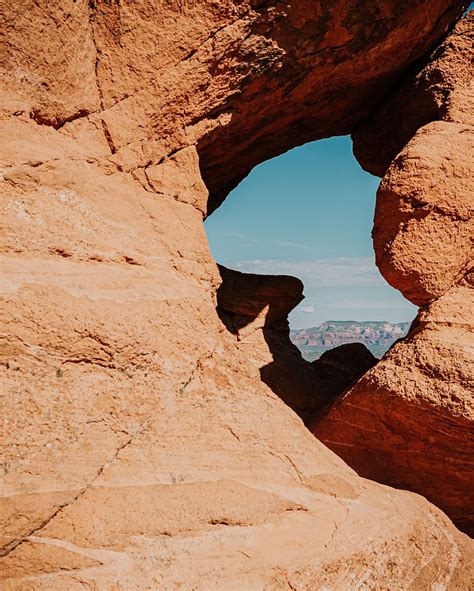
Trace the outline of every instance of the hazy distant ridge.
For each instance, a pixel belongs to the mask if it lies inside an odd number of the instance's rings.
[[[325,351],[346,343],[357,342],[363,343],[375,356],[380,358],[396,340],[405,336],[410,326],[410,322],[406,322],[393,324],[385,321],[326,321],[319,326],[310,328],[290,331],[290,337],[292,341],[301,351],[304,358],[310,361],[317,359]]]

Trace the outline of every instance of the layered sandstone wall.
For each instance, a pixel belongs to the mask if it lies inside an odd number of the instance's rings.
[[[2,393],[5,425],[2,490],[2,586],[8,590],[143,589],[245,589],[384,588],[403,580],[408,588],[469,588],[471,545],[446,516],[421,497],[364,480],[310,434],[299,419],[261,379],[259,368],[221,321],[216,311],[220,274],[210,255],[202,221],[231,187],[258,162],[304,141],[349,131],[388,93],[403,71],[436,44],[463,11],[464,2],[335,2],[331,4],[300,0],[288,4],[248,1],[69,1],[5,3],[1,115],[2,290],[3,294]]]

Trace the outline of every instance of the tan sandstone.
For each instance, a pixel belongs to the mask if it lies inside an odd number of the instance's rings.
[[[2,439],[2,589],[24,591],[186,589],[202,590],[263,589],[466,589],[472,586],[472,544],[441,511],[420,496],[364,480],[310,433],[299,418],[261,379],[258,362],[223,324],[216,311],[220,274],[209,252],[202,219],[255,164],[305,141],[351,131],[392,88],[409,66],[436,45],[465,8],[463,1],[319,3],[307,0],[284,3],[249,0],[40,1],[4,2],[2,97],[0,103],[3,329],[1,358],[4,435]],[[269,355],[262,342],[257,355]]]

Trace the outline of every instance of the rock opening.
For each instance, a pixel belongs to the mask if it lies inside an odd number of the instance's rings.
[[[415,308],[385,283],[375,266],[370,236],[377,179],[360,170],[353,158],[349,138],[335,138],[296,150],[267,164],[250,175],[207,222],[208,233],[217,261],[220,254],[230,267],[234,261],[238,268],[262,267],[272,274],[242,272],[218,265],[222,282],[217,292],[217,311],[226,328],[235,336],[241,348],[259,368],[261,379],[308,424],[312,423],[350,386],[378,362],[362,341],[365,322],[354,323],[355,329],[322,349],[335,349],[308,361],[290,339],[289,315],[297,313],[299,321],[318,323],[339,318],[348,321],[354,313],[359,321],[378,320],[380,325],[389,324],[383,314],[399,315],[398,320],[406,321],[415,314]],[[296,271],[301,269],[309,283],[303,297],[303,283],[298,278],[277,272],[285,266]],[[338,334],[328,333],[326,339],[329,344]],[[375,309],[369,309],[372,301]]]
[[[155,589],[387,589],[400,580],[420,589],[467,589],[472,587],[472,544],[437,507],[466,531],[472,531],[472,334],[472,143],[472,16],[458,21],[468,4],[463,0],[364,0],[321,2],[314,0],[176,0],[4,2],[0,113],[2,244],[2,343],[0,365],[3,419],[0,578],[8,590]],[[273,362],[265,338],[287,342],[284,314],[302,295],[299,281],[252,280],[217,267],[210,254],[202,220],[255,165],[292,147],[339,133],[353,133],[360,163],[385,175],[378,196],[375,239],[379,265],[389,282],[422,307],[409,335],[340,398],[308,429],[260,378],[259,369]],[[245,307],[226,296],[220,272],[252,295]],[[426,94],[430,121],[418,115],[417,101]],[[339,370],[341,350],[326,357],[326,366]],[[425,495],[429,499],[372,482],[370,478]],[[216,313],[218,296],[220,312],[234,332],[227,331]]]

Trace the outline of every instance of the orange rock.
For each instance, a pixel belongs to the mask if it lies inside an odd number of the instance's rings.
[[[370,116],[359,124],[353,134],[354,153],[363,168],[378,176],[383,176],[394,159],[420,128],[433,121],[441,120],[472,125],[472,55],[474,12],[471,11],[457,23],[447,38],[429,54],[424,57],[421,64],[398,87],[394,89]]]
[[[370,150],[393,130],[395,141],[404,141],[409,129],[416,133],[389,166],[378,191],[373,233],[377,264],[387,281],[413,302],[423,306],[407,338],[395,345],[373,369],[335,403],[326,415],[315,420],[311,428],[318,438],[335,451],[362,475],[395,486],[418,492],[440,507],[466,532],[474,533],[472,505],[474,411],[472,393],[474,386],[473,332],[472,247],[474,202],[472,157],[474,136],[474,105],[468,89],[467,60],[472,48],[466,41],[471,38],[474,22],[472,14],[464,19],[434,54],[434,60],[414,76],[379,109],[356,137],[363,164],[371,169],[375,152]],[[408,114],[414,114],[420,96],[439,105],[438,116],[446,120],[429,123],[417,130],[409,116],[407,127],[399,131],[398,124]],[[368,135],[390,106],[390,118],[373,138],[372,148],[363,156]],[[379,167],[393,152],[393,144],[380,151]]]
[[[378,190],[373,235],[377,264],[384,278],[415,304],[423,305],[441,296],[469,272],[473,258],[474,214],[474,165],[472,155],[474,151],[474,128],[464,124],[433,122],[421,128],[390,166]]]
[[[143,589],[240,589],[389,588],[396,581],[407,581],[413,589],[469,589],[472,546],[442,512],[418,496],[364,480],[312,436],[296,416],[261,379],[259,360],[224,327],[216,311],[220,276],[207,245],[202,219],[256,163],[308,140],[348,132],[372,110],[410,64],[438,42],[462,11],[464,3],[444,0],[406,5],[382,2],[320,4],[307,0],[286,4],[248,1],[120,2],[42,1],[21,6],[8,2],[1,116],[2,293],[5,316],[1,357],[3,418],[2,583],[8,590]],[[254,355],[270,357],[258,341]]]
[[[474,472],[472,462],[474,451],[472,432],[474,413],[472,390],[474,382],[472,353],[470,347],[474,346],[472,292],[468,287],[457,287],[422,311],[406,339],[394,345],[384,358],[337,401],[326,416],[315,421],[311,427],[316,436],[364,476],[388,484],[420,493],[448,513],[458,526],[472,534],[474,520],[470,499]]]

